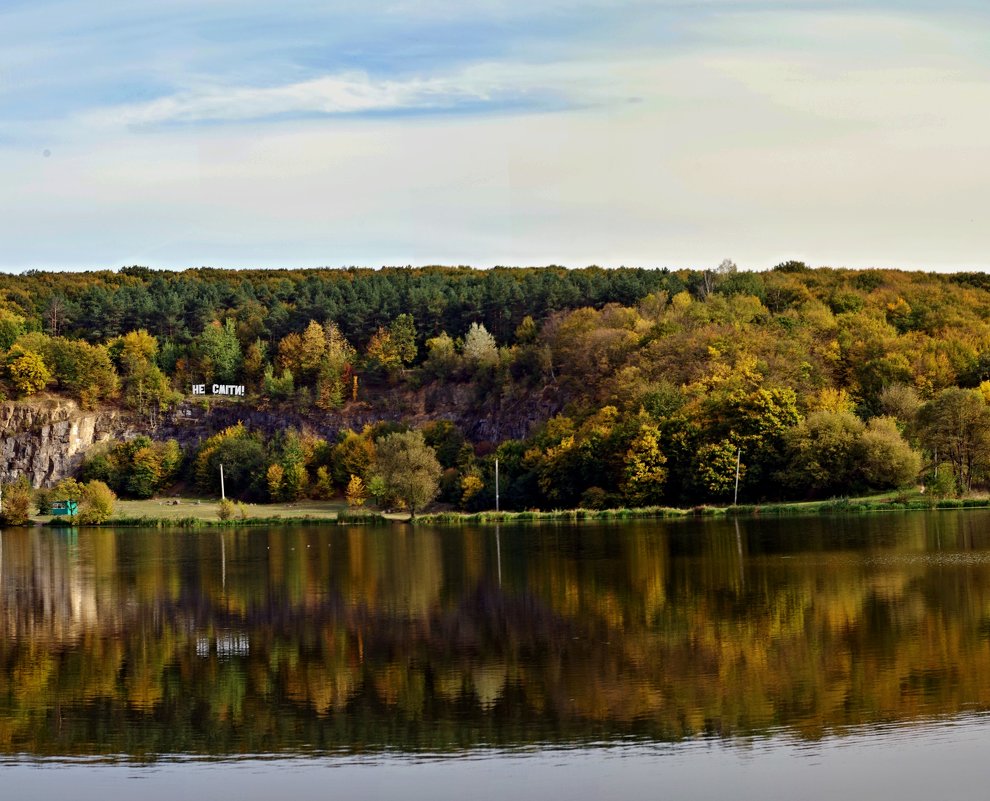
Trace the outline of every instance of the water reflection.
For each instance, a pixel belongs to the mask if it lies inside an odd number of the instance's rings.
[[[672,741],[703,735],[734,739],[784,732],[803,739],[990,708],[990,527],[990,514],[975,511],[788,521],[754,520],[608,526],[435,530],[422,528],[237,530],[207,532],[6,530],[0,534],[0,753],[45,755],[363,752],[387,747],[412,752],[445,752],[481,745],[511,747],[625,740]]]

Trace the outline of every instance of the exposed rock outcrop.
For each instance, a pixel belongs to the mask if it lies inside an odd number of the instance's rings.
[[[239,422],[268,436],[289,428],[308,431],[333,441],[343,428],[361,429],[364,425],[384,420],[399,421],[418,427],[437,419],[451,419],[474,442],[499,442],[507,438],[524,438],[534,426],[559,411],[557,395],[549,388],[534,394],[518,392],[514,395],[486,394],[470,383],[435,384],[412,391],[376,391],[374,403],[349,403],[335,412],[299,412],[289,407],[259,408],[235,399],[209,402],[189,401],[181,404],[168,414],[149,418],[112,405],[84,411],[73,399],[49,395],[21,401],[0,403],[0,482],[27,475],[35,487],[49,486],[76,473],[88,451],[98,443],[146,435],[157,440],[175,438],[188,451],[216,432]]]
[[[57,397],[45,397],[25,401],[0,403],[0,480],[8,481],[26,474],[35,487],[48,486],[77,471],[86,451],[98,442],[133,436],[138,432],[135,422],[130,416],[118,409],[106,407],[91,411],[84,410],[73,400]]]

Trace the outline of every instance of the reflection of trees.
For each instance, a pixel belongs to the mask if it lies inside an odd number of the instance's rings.
[[[285,749],[394,747],[439,750],[481,743],[505,744],[635,735],[669,739],[702,733],[747,734],[783,727],[811,736],[856,725],[990,708],[990,689],[982,679],[990,667],[990,568],[985,516],[977,513],[873,518],[788,522],[694,524],[662,530],[644,526],[502,530],[502,583],[499,587],[491,531],[289,531],[202,533],[83,532],[76,540],[51,532],[4,532],[0,594],[0,750],[35,753],[259,752]]]

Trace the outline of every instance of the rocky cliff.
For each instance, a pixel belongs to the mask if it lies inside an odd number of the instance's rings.
[[[26,474],[35,487],[48,486],[76,471],[86,451],[98,442],[132,436],[137,433],[135,421],[122,411],[112,408],[103,408],[92,411],[83,410],[73,400],[57,397],[45,397],[26,401],[0,403],[0,481],[8,481]]]
[[[383,391],[375,393],[375,403],[348,403],[340,412],[298,412],[290,407],[258,408],[235,398],[210,403],[187,402],[154,420],[111,405],[86,411],[71,399],[51,395],[21,401],[0,403],[0,482],[27,475],[35,487],[49,486],[76,473],[87,451],[98,443],[146,435],[157,440],[176,438],[185,449],[192,449],[213,433],[240,422],[269,436],[289,427],[312,432],[333,441],[344,428],[359,430],[366,424],[384,420],[399,421],[417,427],[437,419],[453,420],[472,441],[499,442],[507,438],[524,438],[534,426],[560,410],[553,392],[519,393],[513,396],[486,395],[468,383],[429,386],[411,392]]]

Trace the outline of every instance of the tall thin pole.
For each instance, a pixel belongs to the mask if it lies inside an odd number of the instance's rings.
[[[499,510],[499,461],[496,457],[495,462],[495,507],[497,513]]]
[[[225,498],[225,494],[224,477],[223,466],[221,462],[220,467],[221,493],[221,499],[224,500]]]
[[[733,506],[737,505],[738,497],[738,493],[740,473],[741,447],[737,452],[737,461],[735,478],[735,482],[734,501]]]

